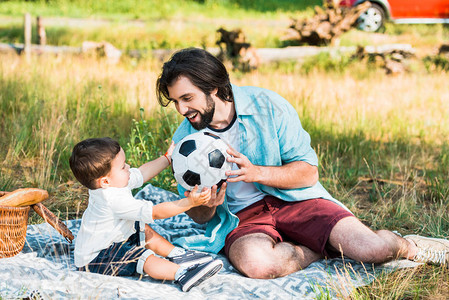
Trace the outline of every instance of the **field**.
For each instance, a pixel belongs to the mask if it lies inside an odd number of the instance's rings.
[[[304,128],[311,134],[312,144],[320,159],[320,180],[333,196],[345,203],[360,219],[374,229],[396,230],[402,234],[417,234],[447,238],[449,230],[449,78],[448,69],[430,58],[441,43],[449,40],[449,28],[439,25],[398,26],[389,24],[384,34],[369,34],[353,30],[341,38],[340,45],[410,43],[417,49],[417,56],[409,62],[409,72],[398,76],[387,76],[383,69],[373,64],[352,60],[347,56],[332,57],[324,55],[309,58],[304,63],[286,62],[266,65],[250,73],[231,72],[231,79],[234,84],[260,86],[276,91],[290,101],[298,112]],[[69,171],[68,158],[74,144],[84,138],[108,136],[118,139],[126,152],[129,163],[134,166],[163,154],[175,129],[181,120],[173,107],[160,109],[155,97],[155,82],[159,74],[162,62],[149,56],[138,60],[125,56],[116,66],[92,57],[72,56],[39,56],[28,59],[15,55],[0,55],[0,190],[13,190],[20,187],[39,187],[49,190],[50,196],[45,205],[65,219],[79,218],[87,204],[87,191],[76,182]],[[98,26],[76,27],[65,25],[49,26],[49,44],[79,45],[85,39],[110,41],[121,49],[142,49],[213,45],[215,29],[220,26],[240,26],[257,47],[280,47],[280,28],[288,23],[288,16],[295,13],[305,17],[312,12],[310,6],[303,6],[294,11],[289,1],[281,1],[280,10],[274,10],[268,2],[265,10],[251,7],[251,1],[192,1],[188,7],[184,2],[168,1],[163,8],[151,12],[146,5],[134,11],[128,8],[138,2],[123,1],[125,7],[112,7],[108,10],[101,10],[101,1],[85,1],[74,4],[69,1],[59,1],[50,9],[42,2],[6,2],[0,6],[0,42],[21,42],[20,14],[25,10],[50,16],[55,20],[72,20],[76,17],[87,17]],[[355,299],[443,299],[449,297],[449,270],[438,267],[424,266],[413,270],[400,271],[382,277],[369,286],[354,291],[351,297]],[[174,191],[171,172],[167,170],[151,182],[155,185]],[[213,4],[224,10],[220,16],[207,13]],[[249,20],[257,20],[262,28],[256,28]],[[166,28],[177,23],[172,35]],[[30,222],[42,222],[34,214]]]

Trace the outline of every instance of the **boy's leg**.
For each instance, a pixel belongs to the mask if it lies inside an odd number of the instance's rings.
[[[145,247],[153,251],[157,254],[164,257],[168,258],[172,262],[178,265],[186,267],[197,264],[205,263],[213,260],[212,256],[207,254],[195,251],[189,250],[184,250],[183,248],[177,247],[172,244],[159,234],[155,231],[149,225],[145,224]]]
[[[171,251],[176,247],[168,241],[154,230],[147,224],[145,224],[145,247],[153,251],[157,254],[164,257],[167,257]]]
[[[179,270],[180,266],[174,263],[151,254],[145,258],[144,254],[141,259],[144,259],[145,261],[143,265],[143,271],[151,277],[155,279],[162,280],[175,280],[175,273]],[[136,272],[141,273],[139,269],[139,264]]]

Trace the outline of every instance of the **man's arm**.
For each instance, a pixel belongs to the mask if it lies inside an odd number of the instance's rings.
[[[187,211],[186,210],[186,214],[195,222],[199,224],[203,224],[211,220],[215,214],[217,206],[221,205],[224,201],[226,190],[227,184],[223,183],[220,189],[217,194],[217,187],[215,184],[211,189],[211,198],[209,202],[205,205],[194,207]],[[186,198],[190,192],[187,191],[185,194]]]
[[[228,158],[228,161],[238,164],[239,169],[226,172],[226,176],[237,176],[235,177],[230,177],[226,180],[229,182],[236,182],[240,181],[249,182],[256,182],[268,186],[283,189],[289,189],[309,187],[316,184],[319,176],[317,167],[303,161],[294,161],[281,166],[261,166],[253,165],[246,156],[238,152],[230,147],[227,152],[234,157]]]

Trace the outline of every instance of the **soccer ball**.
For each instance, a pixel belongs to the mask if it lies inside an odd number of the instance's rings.
[[[232,164],[226,160],[230,155],[226,152],[228,145],[218,136],[208,132],[197,132],[183,138],[176,146],[172,155],[172,168],[175,179],[181,186],[190,191],[198,184],[198,193],[205,187],[212,187],[214,184],[220,187],[222,183],[226,181],[225,171],[231,170]]]

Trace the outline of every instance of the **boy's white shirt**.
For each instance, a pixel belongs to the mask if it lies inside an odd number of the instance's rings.
[[[95,258],[101,250],[106,249],[114,243],[126,241],[136,231],[134,227],[135,221],[142,221],[146,223],[153,223],[152,212],[153,203],[149,201],[135,199],[130,191],[143,185],[143,177],[139,169],[135,168],[130,168],[130,179],[127,187],[121,188],[112,187],[108,188],[101,188],[94,190],[89,190],[89,201],[88,206],[83,215],[80,229],[77,235],[75,242],[74,260],[77,267],[85,266]]]

